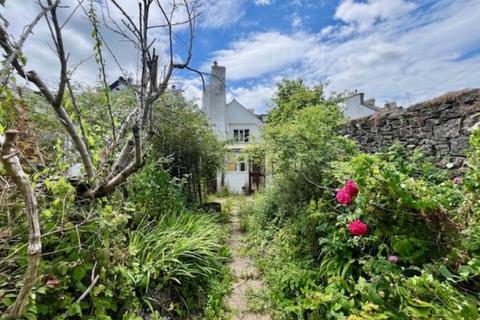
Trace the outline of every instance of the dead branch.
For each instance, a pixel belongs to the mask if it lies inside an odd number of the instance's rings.
[[[25,30],[21,36],[18,42],[14,43],[13,46],[15,50],[10,54],[4,64],[4,70],[2,70],[2,76],[0,79],[1,86],[2,88],[6,85],[9,78],[10,73],[13,61],[17,58],[20,51],[28,37],[32,32],[34,28],[45,14],[50,10],[58,4],[60,0],[55,0],[52,4],[47,7],[42,8],[42,9],[28,26],[26,26]]]
[[[52,17],[52,22],[54,26],[52,32],[52,36],[55,42],[61,64],[61,68],[60,83],[58,91],[56,95],[52,93],[46,84],[34,70],[26,71],[18,58],[18,53],[13,59],[11,64],[17,72],[19,76],[33,83],[39,90],[42,95],[53,108],[57,116],[71,138],[80,155],[86,171],[88,179],[92,181],[95,176],[92,161],[85,142],[80,136],[75,126],[63,106],[63,97],[67,80],[67,62],[65,53],[63,47],[63,41],[61,36],[61,32],[56,15],[56,9],[55,7],[50,10]],[[16,50],[10,40],[7,30],[0,24],[0,45],[7,55],[11,56]],[[49,6],[53,5],[52,1],[48,0]],[[22,50],[17,50],[20,54]]]
[[[20,318],[27,303],[29,298],[31,289],[35,283],[38,271],[40,260],[42,247],[41,240],[41,233],[38,214],[37,200],[28,177],[23,170],[20,163],[17,151],[15,147],[15,142],[18,132],[15,130],[7,130],[5,134],[5,139],[1,153],[1,160],[9,176],[11,176],[20,191],[25,202],[26,210],[26,215],[29,227],[28,263],[24,278],[23,285],[9,314],[15,318]]]
[[[108,139],[102,158],[94,168],[91,154],[88,150],[85,131],[80,121],[79,127],[70,117],[63,104],[65,94],[71,95],[75,111],[79,117],[71,84],[68,78],[68,53],[63,43],[62,30],[74,14],[67,15],[67,20],[60,24],[57,12],[60,8],[57,4],[62,0],[46,0],[47,5],[41,7],[46,11],[45,16],[53,43],[53,48],[58,59],[60,70],[57,88],[53,89],[48,86],[35,70],[27,70],[17,55],[10,63],[18,75],[34,84],[52,107],[70,137],[82,160],[91,187],[87,194],[94,198],[107,195],[114,191],[115,187],[127,180],[129,176],[138,171],[143,164],[146,151],[142,150],[152,135],[148,132],[151,125],[154,102],[165,92],[175,69],[185,69],[201,74],[189,66],[191,61],[198,5],[197,0],[174,1],[168,4],[155,0],[138,0],[138,20],[132,16],[118,0],[107,1],[106,7],[109,11],[108,3],[120,12],[120,18],[114,19],[108,11],[108,19],[104,17],[103,21],[113,23],[113,28],[108,28],[132,42],[139,55],[139,72],[140,78],[136,86],[131,86],[137,98],[137,105],[120,126],[117,131],[112,121],[113,117],[110,105],[109,108],[110,121],[112,125],[113,139]],[[149,30],[165,27],[168,37],[168,62],[160,67],[159,56],[155,50],[156,38],[149,39],[152,35]],[[188,24],[189,39],[183,61],[175,61],[177,54],[174,47],[174,27]],[[0,25],[0,45],[8,56],[15,52],[16,48],[4,27]],[[99,64],[103,86],[106,90],[106,73],[104,55],[100,53]],[[162,12],[164,21],[156,21],[150,26],[150,16],[154,7]],[[98,28],[96,41],[103,41],[122,71],[122,66],[108,46]],[[176,10],[185,10],[187,16],[174,22]],[[76,12],[80,8],[86,13],[82,0],[77,0]],[[166,70],[160,75],[157,70],[162,67]],[[133,129],[129,138],[126,133]],[[115,154],[117,158],[111,158]]]

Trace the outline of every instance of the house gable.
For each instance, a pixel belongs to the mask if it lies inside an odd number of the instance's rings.
[[[226,122],[229,124],[251,124],[259,126],[262,126],[263,124],[257,117],[256,115],[247,109],[235,99],[227,104],[226,111]]]

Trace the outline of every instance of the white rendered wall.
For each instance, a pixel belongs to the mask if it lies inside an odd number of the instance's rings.
[[[373,115],[375,111],[363,105],[363,94],[358,94],[354,95],[347,98],[345,100],[340,106],[341,109],[345,117],[349,119],[356,119]]]
[[[230,103],[226,103],[225,85],[226,77],[226,68],[219,65],[215,62],[211,70],[211,75],[202,97],[202,110],[206,113],[208,120],[214,131],[221,140],[229,142],[228,147],[231,152],[237,153],[246,148],[248,143],[238,142],[233,142],[233,129],[249,129],[249,143],[260,139],[261,129],[263,123],[251,112],[234,99]],[[217,191],[225,187],[231,192],[240,194],[248,191],[249,179],[249,171],[247,166],[246,171],[229,171],[219,172],[217,176]],[[234,149],[238,151],[231,151]]]
[[[261,129],[263,123],[252,113],[243,107],[239,102],[234,99],[227,106],[226,114],[226,118],[228,134],[228,139],[233,139],[233,129],[249,129],[250,138],[249,142],[260,139]]]
[[[223,176],[224,183],[223,187],[221,185],[222,173],[219,173],[217,177],[217,190],[221,190],[222,188],[227,188],[230,193],[239,194],[244,194],[246,189],[248,192],[249,175],[248,171],[246,172],[227,172],[223,173],[224,177]],[[243,186],[245,189],[244,191]]]

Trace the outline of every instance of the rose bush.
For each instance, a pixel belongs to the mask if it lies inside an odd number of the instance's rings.
[[[478,289],[480,272],[479,253],[470,246],[478,238],[472,234],[476,218],[462,214],[469,205],[465,190],[453,183],[453,179],[430,168],[423,173],[420,168],[429,161],[416,155],[409,168],[403,166],[405,158],[391,159],[393,152],[374,155],[360,154],[345,162],[335,162],[330,181],[345,181],[345,177],[352,177],[335,193],[335,182],[328,187],[333,190],[329,194],[319,192],[317,200],[311,202],[302,209],[292,207],[291,218],[285,221],[265,220],[265,209],[271,210],[272,191],[257,199],[256,206],[249,209],[249,222],[247,228],[250,233],[251,253],[255,255],[269,287],[265,298],[278,319],[424,319],[438,318],[457,319],[459,313],[464,320],[479,317],[475,296],[467,293]],[[276,204],[285,208],[281,197],[275,197]],[[467,234],[471,235],[466,241],[460,240]],[[464,227],[468,220],[472,227]]]

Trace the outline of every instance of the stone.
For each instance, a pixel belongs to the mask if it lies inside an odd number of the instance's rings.
[[[462,136],[458,138],[451,139],[450,144],[450,154],[456,156],[464,156],[465,152],[469,145],[469,141],[468,137],[464,136]]]
[[[393,141],[398,141],[410,149],[420,149],[428,155],[436,156],[438,164],[444,166],[450,162],[453,169],[463,165],[464,161],[465,151],[468,147],[468,138],[473,128],[480,127],[480,90],[477,89],[431,100],[427,102],[417,104],[407,109],[403,109],[396,113],[389,111],[374,116],[353,121],[344,125],[341,132],[349,134],[352,139],[357,141],[361,150],[368,152],[375,152],[391,145]]]
[[[480,113],[475,113],[475,114],[467,116],[463,122],[462,128],[462,132],[467,133],[467,134],[471,132],[475,128],[480,126]]]
[[[434,127],[434,134],[435,138],[456,137],[460,135],[461,118],[454,118],[456,119],[452,119],[448,120],[442,124],[440,124]]]
[[[435,151],[435,153],[437,156],[446,155],[449,153],[450,149],[448,144],[437,144],[433,146]]]

